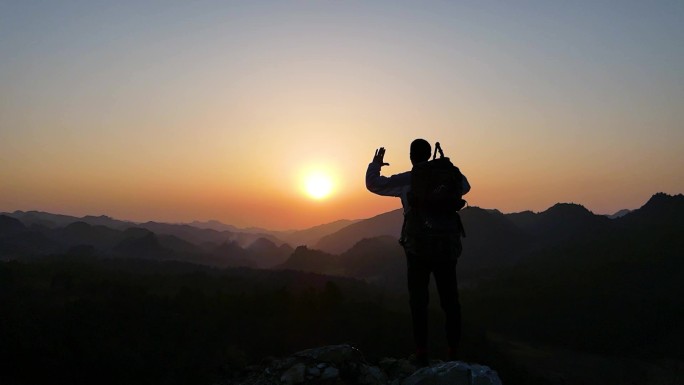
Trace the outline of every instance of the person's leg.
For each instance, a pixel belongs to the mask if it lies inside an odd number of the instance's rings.
[[[449,245],[449,241],[445,241],[444,247],[440,247],[438,254],[434,260],[433,271],[437,288],[440,298],[440,304],[445,314],[445,330],[451,358],[455,358],[458,354],[458,350],[461,337],[461,309],[459,300],[458,287],[456,272],[456,262],[458,257],[453,249],[453,245]]]
[[[410,306],[413,324],[413,332],[416,349],[417,359],[424,359],[427,364],[428,332],[428,309],[429,297],[428,288],[430,276],[430,271],[427,266],[424,258],[414,253],[407,251],[407,272]]]

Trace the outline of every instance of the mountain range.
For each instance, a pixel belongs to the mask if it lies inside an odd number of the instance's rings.
[[[100,216],[77,217],[33,211],[18,211],[0,214],[0,258],[7,260],[69,254],[114,258],[129,257],[163,260],[177,260],[220,267],[238,267],[289,269],[352,277],[375,282],[399,282],[403,264],[403,251],[397,242],[403,219],[402,210],[394,210],[363,220],[342,220],[297,231],[272,231],[257,228],[241,229],[215,221],[174,224],[154,222],[136,223]],[[630,234],[681,227],[684,216],[684,196],[659,193],[651,197],[645,205],[638,209],[612,216],[596,215],[579,204],[559,203],[542,212],[527,211],[505,215],[497,210],[469,207],[460,212],[467,236],[463,239],[464,249],[458,268],[473,280],[485,277],[492,272],[522,263],[549,250],[615,238],[616,234]]]
[[[340,339],[367,341],[369,349],[404,351],[410,342],[405,257],[397,240],[402,222],[402,210],[394,210],[368,219],[337,222],[295,232],[275,232],[264,229],[240,229],[215,222],[200,224],[133,223],[102,216],[73,217],[39,212],[0,213],[0,261],[19,260],[0,264],[0,301],[8,316],[0,332],[6,342],[4,361],[53,365],[70,374],[92,367],[97,376],[115,360],[124,360],[115,367],[168,368],[169,356],[180,355],[174,362],[197,362],[220,366],[231,361],[244,368],[244,357],[224,347],[235,345],[259,358],[274,349]],[[538,384],[561,383],[679,383],[684,337],[684,285],[680,284],[684,266],[684,196],[657,193],[638,209],[612,216],[596,215],[579,204],[559,203],[541,212],[502,213],[498,210],[469,207],[460,212],[467,233],[457,267],[466,351],[486,363],[494,360],[511,383]],[[431,331],[442,327],[438,300],[431,294]],[[655,365],[666,380],[653,381]],[[56,362],[54,352],[64,350],[66,359]],[[614,380],[616,372],[623,373],[625,381]],[[75,340],[80,343],[77,350],[68,350]],[[442,335],[430,332],[437,344]]]

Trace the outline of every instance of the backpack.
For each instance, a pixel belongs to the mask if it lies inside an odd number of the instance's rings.
[[[435,152],[432,160],[416,164],[411,170],[411,189],[408,196],[409,209],[405,219],[405,231],[407,236],[432,235],[452,235],[457,234],[466,236],[458,212],[468,203],[462,199],[463,191],[463,176],[458,167],[454,166],[448,157],[445,156],[438,141],[435,146]],[[440,158],[436,158],[437,152],[440,154]]]

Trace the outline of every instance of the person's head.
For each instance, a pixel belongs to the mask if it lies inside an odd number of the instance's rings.
[[[426,161],[430,159],[432,149],[430,143],[423,139],[416,139],[411,143],[410,150],[410,158],[413,165],[422,162]]]

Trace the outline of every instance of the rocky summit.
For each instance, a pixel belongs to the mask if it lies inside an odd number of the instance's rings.
[[[366,361],[361,351],[348,344],[328,346],[305,350],[284,358],[267,360],[264,364],[247,367],[239,377],[222,382],[216,385],[285,385],[308,384],[341,385],[502,385],[496,372],[485,366],[456,361],[447,362],[439,361],[432,361],[430,366],[421,368],[415,367],[408,359],[383,358],[375,365]]]

